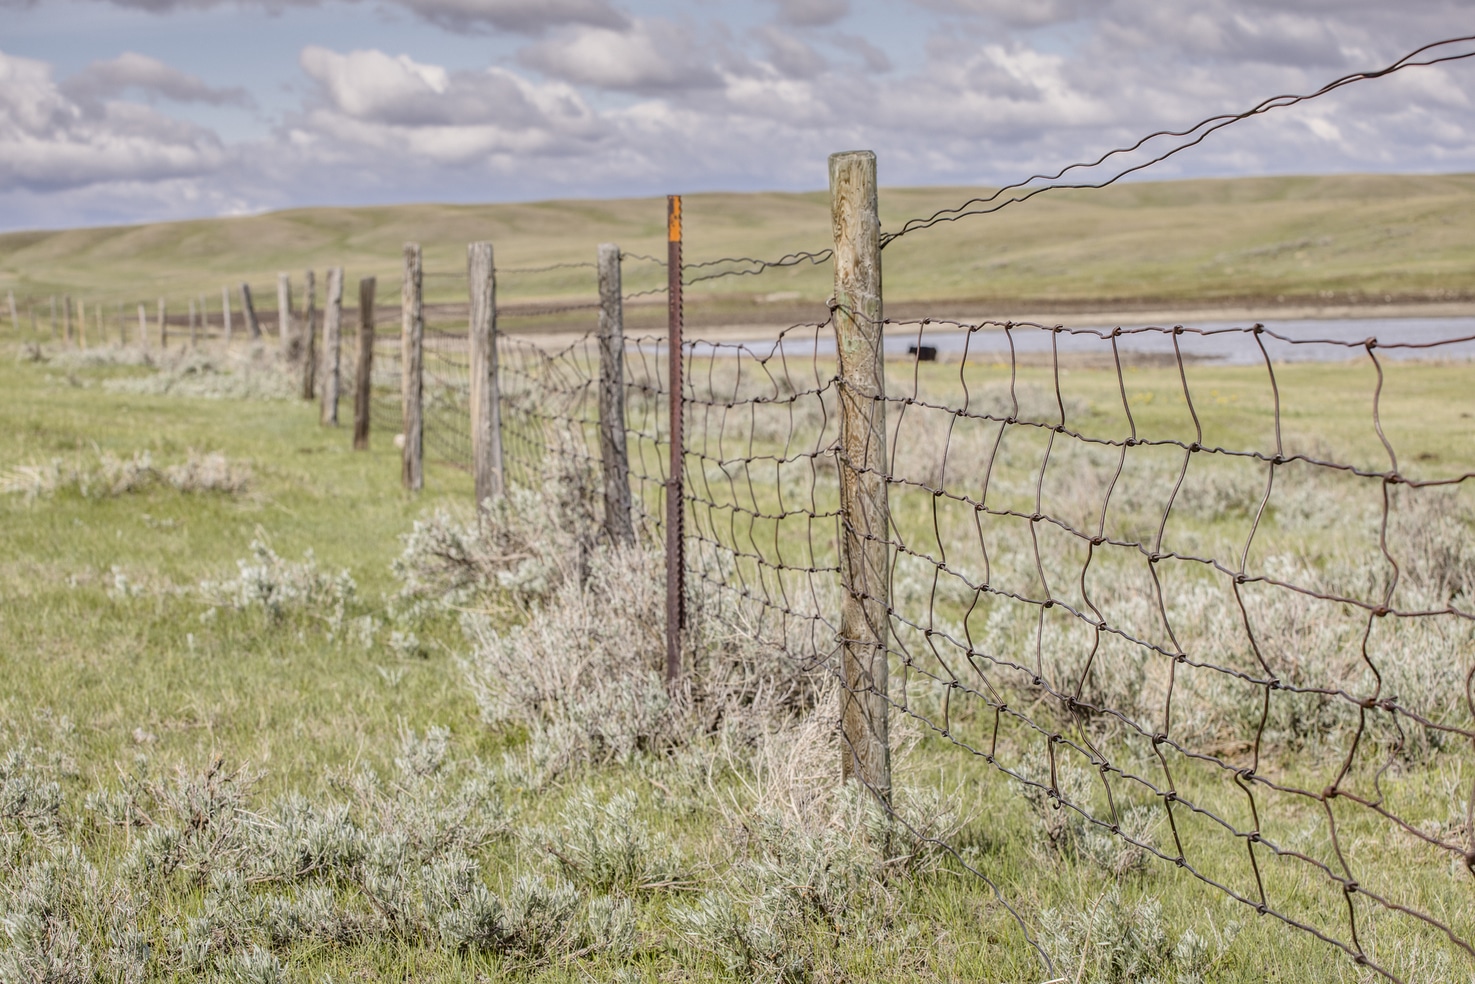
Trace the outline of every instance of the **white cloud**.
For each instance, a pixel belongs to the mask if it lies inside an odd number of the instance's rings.
[[[173,68],[154,58],[131,52],[126,52],[113,59],[94,62],[85,69],[69,77],[62,85],[62,90],[70,97],[80,100],[96,100],[131,89],[177,102],[201,103],[220,106],[229,105],[248,107],[254,104],[245,90],[237,87],[223,88],[211,87],[202,80]]]
[[[46,63],[0,53],[0,190],[29,189],[60,189],[118,180],[160,181],[210,173],[224,166],[228,155],[214,134],[200,127],[163,116],[147,106],[118,101],[83,103],[72,99],[57,86]]]
[[[850,11],[850,0],[774,0],[778,7],[777,17],[780,22],[791,26],[806,27],[830,26],[847,16]]]
[[[711,44],[701,45],[690,29],[662,20],[640,20],[627,30],[585,27],[570,30],[524,49],[519,59],[524,65],[565,81],[597,88],[642,93],[713,88],[721,84],[721,76],[714,66],[714,55],[722,55]]]

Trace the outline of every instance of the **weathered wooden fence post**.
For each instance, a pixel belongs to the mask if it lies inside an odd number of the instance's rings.
[[[403,438],[402,461],[402,483],[407,490],[417,491],[423,487],[423,417],[422,413],[423,363],[423,306],[422,283],[423,275],[421,246],[408,242],[404,247],[404,271],[402,283],[402,422]]]
[[[286,362],[290,365],[295,364],[298,356],[297,342],[295,336],[292,314],[290,281],[287,273],[279,273],[277,287],[279,342],[279,351]]]
[[[63,302],[64,339],[67,345],[71,345],[73,341],[72,314],[72,303],[70,295],[63,295]]]
[[[248,338],[252,341],[260,340],[262,334],[259,319],[255,310],[249,283],[242,282],[240,288],[242,299],[243,311],[246,321],[248,332]]]
[[[373,350],[374,346],[374,307],[376,280],[373,276],[359,280],[359,300],[360,322],[358,341],[357,369],[355,383],[355,407],[353,444],[354,450],[369,450]]]
[[[197,318],[197,309],[195,299],[190,299],[188,303],[189,319],[189,347],[192,349],[196,348],[198,339]]]
[[[625,424],[624,353],[621,260],[619,245],[607,243],[598,246],[597,265],[601,305],[599,319],[600,378],[599,399],[600,446],[604,485],[604,526],[606,534],[614,543],[628,545],[634,542],[631,514],[628,457]]]
[[[668,689],[674,689],[680,672],[686,614],[684,548],[684,480],[683,285],[681,196],[668,196],[668,332],[669,460],[666,493],[666,584],[667,592],[666,659],[665,676]]]
[[[887,498],[881,254],[874,152],[856,151],[831,155],[829,165],[835,269],[833,307],[838,363],[840,414],[839,478],[842,534],[841,563],[844,590],[840,631],[842,670],[842,773],[845,779],[857,778],[885,803],[891,795],[888,714],[889,588],[889,507]]]
[[[137,310],[138,332],[140,346],[142,350],[147,351],[148,347],[147,336],[147,318],[146,305],[142,303],[137,303]]]
[[[119,347],[126,345],[126,325],[125,304],[120,301],[118,305],[118,323]]]
[[[79,348],[85,350],[87,346],[86,335],[86,314],[85,301],[78,298],[76,311],[77,325],[77,338]]]
[[[7,296],[8,306],[13,330],[18,334],[20,330],[20,324],[18,318],[17,307],[13,290],[7,290]]]
[[[488,500],[501,496],[504,490],[504,475],[501,437],[496,316],[496,289],[492,242],[475,242],[468,246],[468,281],[470,297],[469,339],[471,436],[476,503],[480,509]]]
[[[50,339],[55,341],[57,333],[57,300],[55,295],[50,295]]]
[[[221,292],[223,327],[223,344],[227,349],[232,341],[233,327],[229,288],[222,285]]]
[[[341,267],[329,268],[326,287],[324,333],[324,364],[321,399],[320,423],[325,426],[338,426],[338,405],[341,386],[340,366],[343,271]]]
[[[158,330],[161,349],[167,349],[168,339],[167,312],[165,299],[161,297],[157,301]]]
[[[316,377],[318,372],[316,287],[315,272],[308,269],[305,273],[305,302],[302,363],[301,396],[303,400],[312,400],[315,396]]]

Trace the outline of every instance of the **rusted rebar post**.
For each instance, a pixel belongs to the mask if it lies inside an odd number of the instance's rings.
[[[684,487],[683,367],[682,227],[681,196],[668,196],[668,352],[669,438],[670,449],[666,495],[666,585],[667,589],[666,662],[666,682],[668,689],[675,689],[680,672],[683,637],[686,619],[684,580]]]

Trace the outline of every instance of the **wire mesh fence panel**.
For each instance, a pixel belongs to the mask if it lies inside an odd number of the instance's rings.
[[[570,466],[596,475],[599,471],[597,378],[599,359],[597,339],[590,332],[569,345],[549,349],[527,339],[504,335],[499,338],[499,375],[504,463],[508,483],[526,486],[538,484],[544,476]]]

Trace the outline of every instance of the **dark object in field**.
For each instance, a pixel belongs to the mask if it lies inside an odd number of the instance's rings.
[[[938,352],[937,347],[924,345],[920,346],[916,345],[909,345],[907,354],[916,356],[918,362],[931,362],[936,361]]]

